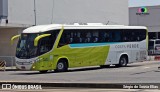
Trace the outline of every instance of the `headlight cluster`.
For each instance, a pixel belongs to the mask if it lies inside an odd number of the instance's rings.
[[[37,58],[39,59],[34,60],[34,62],[37,62],[42,60],[42,58]]]
[[[15,62],[19,65],[29,65],[34,63],[31,61],[27,62],[25,61],[21,62],[17,61]]]
[[[21,65],[30,65],[37,62],[41,61],[43,58],[37,58],[39,59],[31,60],[27,61],[27,60],[16,61],[16,64]]]

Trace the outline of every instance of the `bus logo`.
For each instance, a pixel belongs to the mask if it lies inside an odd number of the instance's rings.
[[[138,9],[138,13],[147,13],[148,11],[149,10],[145,7],[142,7]]]
[[[136,15],[149,15],[148,10],[146,7],[142,7],[138,8]]]
[[[11,84],[2,84],[2,89],[11,89]]]

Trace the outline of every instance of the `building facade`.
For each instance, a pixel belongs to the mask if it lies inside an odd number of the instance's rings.
[[[130,7],[129,10],[129,25],[134,26],[144,26],[148,27],[149,35],[149,39],[160,39],[160,16],[159,18],[160,14],[160,6],[147,6],[143,7]]]

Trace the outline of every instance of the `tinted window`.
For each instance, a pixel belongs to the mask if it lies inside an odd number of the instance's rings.
[[[69,44],[86,43],[94,43],[111,42],[130,42],[141,41],[145,39],[146,37],[146,30],[136,29],[137,30],[131,29],[65,29],[63,33],[62,34],[59,44],[59,47]]]
[[[149,41],[149,46],[154,46],[154,41]]]
[[[155,44],[160,44],[160,40],[156,40]]]
[[[149,32],[149,39],[156,39],[157,37],[156,36],[156,32]]]
[[[129,42],[131,41],[132,42],[145,40],[146,38],[146,30],[140,29],[125,29],[123,32],[123,40],[121,41],[126,42],[130,41]]]
[[[39,55],[43,54],[51,50],[53,47],[55,41],[59,32],[59,30],[56,30],[52,31],[45,32],[42,34],[51,34],[51,35],[43,38],[39,40],[39,49],[38,52],[39,50]]]

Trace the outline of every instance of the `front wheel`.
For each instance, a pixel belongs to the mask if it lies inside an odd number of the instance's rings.
[[[64,72],[68,70],[68,68],[67,64],[65,60],[60,60],[57,64],[56,70],[54,71],[60,72]]]

